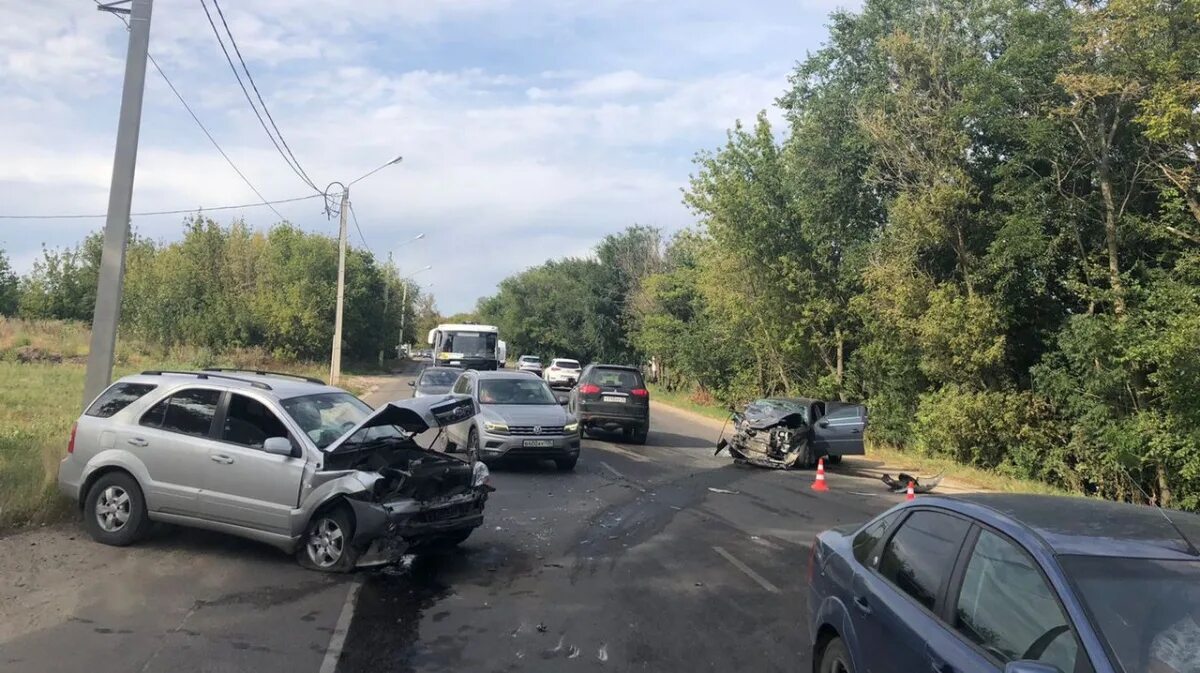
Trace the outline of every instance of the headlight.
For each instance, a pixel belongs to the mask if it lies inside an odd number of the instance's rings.
[[[507,434],[509,430],[508,426],[502,422],[498,422],[484,421],[484,428],[486,432],[500,434]]]
[[[577,431],[579,427],[579,421],[575,421],[566,424],[562,427],[565,434],[571,434]]]
[[[486,484],[490,477],[490,473],[486,465],[480,461],[474,463],[473,472],[472,487],[478,487]]]

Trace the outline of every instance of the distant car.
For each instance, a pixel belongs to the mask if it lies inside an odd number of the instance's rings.
[[[763,398],[749,403],[742,411],[733,413],[729,423],[732,433],[718,442],[717,454],[726,447],[735,460],[777,469],[812,468],[823,456],[832,464],[840,463],[844,455],[864,455],[864,433],[867,423],[866,406],[802,398]]]
[[[79,505],[85,530],[98,542],[119,547],[135,543],[154,521],[220,531],[264,542],[296,555],[301,564],[320,571],[345,572],[357,567],[391,562],[410,549],[462,542],[481,524],[489,487],[486,466],[419,445],[413,437],[429,429],[472,417],[475,405],[466,397],[442,396],[388,403],[375,410],[351,394],[313,379],[261,372],[202,371],[186,372],[149,371],[121,378],[97,397],[75,423],[57,476],[60,490]]]
[[[558,400],[545,382],[526,373],[506,371],[490,371],[478,372],[470,370],[461,375],[452,389],[454,393],[469,396],[477,402],[477,417],[448,427],[446,431],[449,449],[464,450],[489,463],[503,458],[552,459],[560,471],[574,470],[580,451],[579,423],[564,409],[565,400]]]
[[[517,362],[517,370],[523,372],[529,372],[541,376],[543,369],[540,357],[532,355],[522,355]]]
[[[1084,498],[1002,494],[923,498],[892,508],[860,528],[821,532],[812,549],[808,569],[810,638],[814,672],[921,671],[1035,673],[1133,673],[1198,671],[1200,660],[1200,515]]]
[[[556,386],[573,387],[578,380],[581,372],[581,365],[577,360],[560,358],[552,359],[548,367],[544,370],[543,377],[549,385]]]
[[[409,386],[413,388],[413,397],[421,397],[447,394],[462,371],[458,368],[448,367],[426,367],[415,380],[409,382]]]
[[[650,426],[649,394],[641,373],[636,367],[604,364],[591,364],[582,370],[578,383],[569,394],[568,410],[578,418],[583,432],[601,430],[622,432],[627,441],[638,444],[645,444]]]

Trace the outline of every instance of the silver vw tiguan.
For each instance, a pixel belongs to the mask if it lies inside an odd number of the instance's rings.
[[[301,564],[321,571],[344,572],[360,566],[386,564],[412,549],[461,543],[482,521],[489,487],[487,466],[469,456],[463,459],[420,446],[415,437],[428,429],[460,422],[474,415],[474,403],[466,396],[442,395],[388,403],[375,410],[350,393],[315,380],[267,372],[199,371],[195,372],[148,372],[119,379],[90,405],[72,428],[67,454],[60,464],[58,480],[62,493],[79,502],[86,530],[99,542],[121,546],[133,543],[156,521],[217,530],[269,543],[296,556]]]

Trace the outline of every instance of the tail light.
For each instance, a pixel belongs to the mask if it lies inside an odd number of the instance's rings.
[[[817,546],[820,542],[816,539],[814,539],[810,549],[810,553],[808,563],[808,583],[811,584],[815,575],[815,566]]]
[[[640,397],[649,398],[649,390],[642,388],[636,388],[631,391],[631,394],[636,397]]]
[[[601,392],[601,388],[597,385],[593,384],[584,384],[579,387],[579,393],[587,395],[588,394],[597,394]]]
[[[76,433],[77,429],[77,421],[71,427],[67,449],[67,454],[73,454],[75,446]]]

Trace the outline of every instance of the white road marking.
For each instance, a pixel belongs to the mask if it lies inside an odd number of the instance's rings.
[[[747,565],[719,546],[714,546],[713,549],[746,575],[770,593],[781,593],[780,589],[756,572]]]
[[[361,581],[356,579],[352,583],[330,639],[319,673],[335,673],[353,616],[355,606],[361,587]]]
[[[632,451],[618,444],[607,442],[597,442],[594,446],[598,449],[620,454],[627,458],[636,462],[650,462],[650,458],[644,455]]]
[[[618,479],[625,480],[626,478],[623,474],[604,461],[599,461],[599,464],[611,473],[615,477]]]

